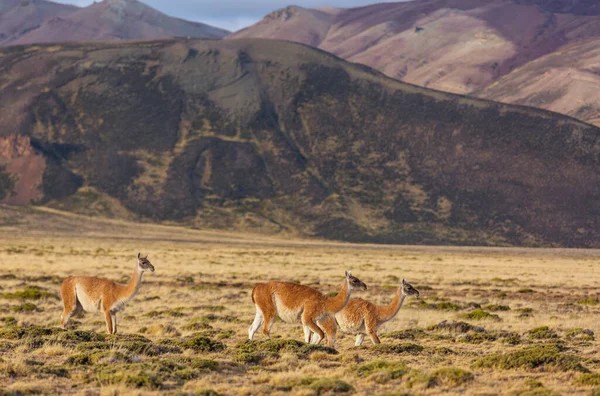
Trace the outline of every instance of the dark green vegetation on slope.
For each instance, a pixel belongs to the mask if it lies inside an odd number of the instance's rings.
[[[8,136],[16,131],[30,137],[32,146],[46,158],[40,202],[79,211],[73,197],[91,191],[113,203],[117,201],[135,215],[159,221],[173,220],[195,225],[292,232],[344,240],[370,242],[597,246],[600,214],[600,129],[553,113],[459,97],[399,83],[372,71],[299,44],[256,40],[205,41],[184,39],[106,44],[77,44],[4,48],[0,53],[1,96],[0,135]]]

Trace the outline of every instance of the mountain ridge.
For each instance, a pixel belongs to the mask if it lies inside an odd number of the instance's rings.
[[[25,199],[57,208],[105,216],[131,216],[162,222],[177,222],[201,228],[221,228],[322,237],[353,242],[597,247],[600,212],[600,129],[551,112],[457,96],[396,81],[362,65],[351,64],[325,52],[291,42],[254,39],[232,40],[169,39],[128,42],[17,46],[0,49],[0,63],[6,95],[0,98],[0,146],[14,140],[15,130],[26,149],[12,158],[0,158],[1,173],[15,178],[3,194],[14,202],[19,199],[20,183],[38,179],[36,196]],[[41,166],[22,169],[17,162],[28,155],[40,159]]]
[[[5,1],[7,6],[0,8],[0,45],[11,45],[53,42],[124,39],[149,39],[162,37],[187,36],[198,38],[221,38],[231,32],[198,22],[193,22],[166,15],[136,0],[104,0],[83,8],[42,0]],[[32,9],[27,13],[23,13],[24,9]]]
[[[272,13],[257,24],[230,35],[228,39],[248,37],[281,38],[313,45],[353,62],[361,63],[379,70],[391,77],[426,87],[454,93],[469,94],[484,98],[488,89],[505,78],[517,81],[525,78],[519,71],[524,66],[534,67],[536,61],[589,40],[600,42],[600,13],[595,2],[562,1],[557,2],[504,0],[421,0],[395,3],[381,3],[331,12],[327,17],[316,22],[308,10],[290,7]],[[564,100],[581,104],[568,107],[552,101],[540,103],[535,94],[551,97],[544,92],[531,92],[524,88],[517,96],[522,97],[517,103],[561,112],[591,122],[596,122],[600,113],[600,93],[591,97],[573,94]],[[509,96],[495,95],[489,99],[513,103]],[[577,82],[566,79],[557,82],[566,89]],[[594,66],[591,61],[580,67],[580,73]],[[538,75],[552,70],[552,65],[546,63],[546,69],[537,70]],[[281,13],[287,14],[287,18],[272,18]],[[600,77],[594,77],[594,84],[600,84]],[[577,53],[576,57],[585,57],[585,53]],[[522,90],[514,82],[513,89]]]

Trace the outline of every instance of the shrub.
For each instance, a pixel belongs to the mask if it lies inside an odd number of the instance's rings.
[[[508,370],[513,369],[540,369],[544,371],[571,371],[588,372],[588,369],[581,365],[581,358],[563,353],[564,348],[558,345],[539,345],[526,348],[506,354],[491,354],[478,359],[473,364],[473,368],[492,368]]]
[[[30,312],[35,311],[37,310],[37,306],[35,304],[31,303],[25,303],[23,304],[11,307],[11,311],[16,312]]]
[[[14,292],[15,293],[4,293],[0,295],[0,297],[7,299],[18,299],[27,300],[25,299],[38,300],[44,298],[48,298],[59,299],[57,294],[47,292],[42,290],[38,287],[34,286],[28,286],[26,289]]]
[[[543,326],[541,327],[535,328],[529,331],[528,332],[528,337],[531,339],[553,339],[558,338],[558,336],[555,331],[551,329],[547,326]]]
[[[225,344],[219,341],[216,341],[204,336],[200,335],[196,335],[184,342],[183,342],[182,346],[185,348],[203,352],[218,352],[223,350],[226,348]]]
[[[439,369],[429,374],[426,374],[418,372],[413,372],[408,380],[408,386],[411,387],[419,383],[424,384],[426,388],[441,386],[454,387],[462,385],[471,381],[474,379],[474,375],[470,372],[459,368],[450,367]]]
[[[578,328],[577,328],[569,330],[566,334],[566,338],[570,340],[591,341],[595,340],[594,332],[590,330],[586,329]]]
[[[330,378],[316,378],[308,377],[299,379],[291,380],[288,384],[278,389],[285,391],[289,391],[296,387],[303,387],[308,388],[315,392],[318,395],[327,394],[350,393],[354,392],[354,388],[349,384],[341,380]]]
[[[524,318],[533,316],[533,314],[534,310],[531,308],[519,308],[515,310],[515,312],[519,313],[519,317]]]
[[[403,330],[384,334],[382,337],[405,340],[405,339],[414,340],[418,338],[424,337],[426,335],[424,329],[409,329],[407,330]]]
[[[476,309],[468,313],[461,315],[462,318],[470,320],[488,320],[501,321],[501,319],[498,315],[492,314],[486,311],[480,309]]]
[[[587,386],[600,386],[600,374],[598,373],[587,373],[581,375],[574,381],[574,385]]]
[[[465,322],[460,321],[456,321],[448,322],[445,320],[436,325],[429,326],[427,329],[431,331],[445,331],[457,333],[465,333],[471,331],[481,332],[486,331],[481,327],[477,327]]]
[[[579,300],[578,299],[577,304],[584,305],[589,305],[594,306],[600,304],[600,300],[599,302],[597,299],[588,298],[584,298],[584,299]]]
[[[530,288],[522,288],[517,291],[518,293],[527,294],[535,293],[535,290],[534,290]]]
[[[375,373],[383,373],[390,379],[395,379],[402,378],[409,370],[408,366],[405,363],[396,361],[377,360],[357,366],[354,370],[359,377],[366,377],[371,375]]]
[[[424,347],[420,345],[411,343],[406,343],[404,344],[379,344],[373,345],[372,349],[376,352],[380,353],[389,354],[405,354],[403,353],[412,354],[417,354],[423,351]]]
[[[490,305],[486,305],[485,308],[486,309],[493,312],[500,311],[510,311],[510,307],[506,305],[488,304]]]
[[[259,363],[264,357],[278,357],[280,352],[285,352],[292,353],[303,359],[308,359],[310,354],[317,352],[322,352],[330,354],[335,354],[339,353],[335,349],[323,346],[308,344],[296,340],[276,339],[275,340],[255,341],[246,340],[235,345],[236,353],[234,360],[240,363]]]

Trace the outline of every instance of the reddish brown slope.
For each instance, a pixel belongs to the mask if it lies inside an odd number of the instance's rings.
[[[0,0],[0,45],[4,45],[9,44],[28,32],[39,27],[45,21],[51,18],[58,17],[62,17],[70,14],[79,9],[76,7],[43,0]]]
[[[328,30],[325,36],[313,41],[308,40],[305,34],[316,26],[308,16],[314,10],[303,10],[296,7],[287,9],[286,18],[267,18],[255,25],[234,34],[229,38],[252,37],[284,38],[313,45],[351,61],[374,67],[395,78],[426,87],[462,94],[476,94],[495,84],[503,77],[539,58],[552,54],[560,57],[565,47],[600,37],[600,24],[599,7],[595,2],[562,0],[554,1],[532,0],[420,0],[407,2],[375,4],[363,7],[341,10],[328,14],[328,18],[319,21],[318,31]],[[529,73],[556,73],[550,69],[540,67],[552,67],[550,63],[532,63]],[[510,86],[514,97],[520,98],[531,95],[530,91],[519,93],[520,85],[514,84]],[[509,102],[514,100],[494,92],[486,92],[483,96]],[[556,110],[562,106],[547,106],[542,103],[541,107]],[[566,114],[579,114],[570,110]],[[553,87],[563,89],[570,91],[567,87]],[[583,115],[582,120],[590,120]],[[523,101],[528,104],[535,102]]]
[[[136,0],[105,0],[63,16],[53,18],[11,42],[11,44],[24,44],[50,42],[78,41],[166,37],[183,36],[206,38],[223,38],[228,32],[224,30],[200,23],[192,22],[168,16]]]

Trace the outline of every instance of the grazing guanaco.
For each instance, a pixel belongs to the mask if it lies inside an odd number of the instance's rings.
[[[252,292],[252,300],[256,307],[256,315],[254,321],[249,329],[249,339],[252,340],[255,333],[263,323],[263,333],[269,338],[272,324],[277,314],[286,323],[302,323],[306,342],[319,343],[324,337],[323,331],[317,326],[316,321],[325,319],[344,308],[348,301],[353,289],[366,290],[367,286],[361,281],[346,270],[344,282],[338,294],[334,297],[329,297],[310,287],[290,282],[278,282],[260,283],[255,286]],[[311,340],[311,330],[314,334]]]
[[[62,282],[61,293],[64,310],[61,320],[61,324],[65,330],[69,319],[73,313],[83,310],[87,312],[104,312],[108,334],[116,334],[117,330],[116,314],[123,308],[126,303],[135,297],[141,284],[143,273],[147,271],[154,272],[155,268],[147,258],[138,253],[137,264],[130,281],[125,285],[119,284],[109,279],[92,276],[69,276]]]
[[[395,317],[402,306],[405,298],[412,295],[419,296],[419,291],[403,279],[391,303],[385,306],[379,306],[360,298],[354,298],[350,300],[346,306],[333,317],[327,318],[318,322],[318,324],[324,331],[327,335],[329,344],[335,344],[336,328],[336,323],[342,331],[357,334],[355,346],[360,346],[364,339],[365,333],[369,335],[373,344],[379,344],[380,341],[377,335],[377,331],[381,325]]]

